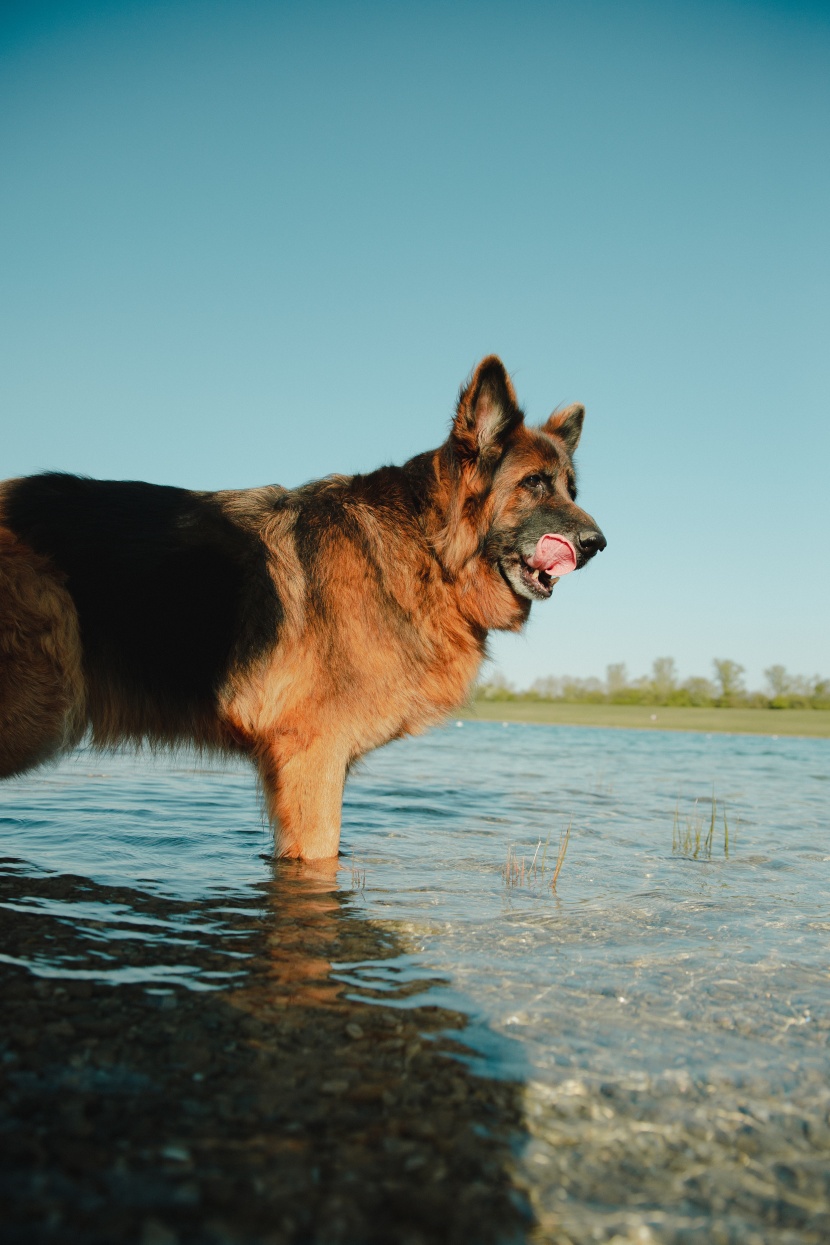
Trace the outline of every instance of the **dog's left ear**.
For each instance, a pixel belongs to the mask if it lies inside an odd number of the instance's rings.
[[[476,368],[469,382],[462,388],[450,437],[452,444],[463,459],[493,461],[500,456],[507,438],[523,420],[523,415],[517,404],[515,392],[503,364],[497,356],[487,356]]]
[[[580,404],[574,404],[560,411],[555,411],[550,417],[542,429],[547,435],[559,437],[564,442],[570,456],[575,452],[581,436],[585,412],[584,406]]]

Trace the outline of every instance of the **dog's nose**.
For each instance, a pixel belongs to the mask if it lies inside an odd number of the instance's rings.
[[[581,531],[576,538],[577,544],[586,557],[590,557],[606,548],[607,542],[602,532],[597,528],[588,528]]]

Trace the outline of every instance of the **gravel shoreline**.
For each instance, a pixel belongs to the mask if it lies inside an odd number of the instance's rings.
[[[393,939],[351,915],[342,895],[299,875],[262,894],[262,906],[227,914],[227,903],[194,905],[96,886],[83,878],[25,876],[11,869],[2,875],[1,942],[6,958],[72,963],[71,972],[94,972],[89,935],[95,933],[95,917],[83,920],[84,937],[71,922],[35,911],[32,899],[62,903],[121,903],[155,921],[184,922],[181,946],[128,936],[116,945],[119,962],[140,969],[144,962],[198,960],[206,972],[227,970],[228,928],[188,940],[187,922],[233,921],[233,966],[242,973],[231,989],[205,991],[125,982],[116,986],[82,977],[39,977],[17,964],[1,964],[3,1008],[0,1026],[0,1198],[6,1245],[98,1245],[289,1245],[294,1242],[465,1243],[523,1239],[531,1214],[511,1175],[512,1149],[521,1127],[521,1086],[474,1076],[456,1056],[462,1048],[464,1017],[435,1007],[401,1006],[420,983],[365,1001],[331,977],[331,963],[386,958],[399,952]]]
[[[464,1014],[417,1002],[432,983],[395,968],[404,937],[364,919],[352,893],[298,865],[275,866],[274,879],[250,895],[191,903],[0,862],[0,1213],[4,1245],[588,1245],[711,1245],[819,1245],[830,1238],[830,1094],[823,1071],[830,1017],[816,1015],[791,1043],[786,1085],[717,1074],[693,1078],[682,1070],[642,1073],[563,1069],[561,1080],[519,1082],[476,1075],[465,1060]],[[549,1042],[578,1041],[564,1000]],[[730,1006],[720,1017],[725,1033],[757,1021]],[[778,1012],[770,1004],[769,1042],[787,1043]],[[603,1026],[609,1049],[615,1036],[600,1012],[583,1023]]]

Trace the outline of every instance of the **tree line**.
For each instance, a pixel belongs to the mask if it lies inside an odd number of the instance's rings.
[[[720,707],[746,707],[776,709],[795,708],[830,709],[830,678],[791,675],[783,665],[772,665],[764,671],[765,689],[756,691],[747,690],[744,680],[745,668],[734,660],[717,658],[713,660],[713,674],[711,678],[696,676],[680,681],[674,658],[661,656],[653,662],[651,674],[630,680],[624,663],[609,664],[604,680],[595,677],[582,679],[571,676],[549,676],[537,679],[528,689],[518,690],[498,673],[477,686],[475,697],[484,700],[524,700]]]

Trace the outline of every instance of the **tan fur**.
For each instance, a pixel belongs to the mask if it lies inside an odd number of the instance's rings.
[[[284,514],[279,516],[280,532],[261,533],[270,547],[280,549],[271,570],[286,613],[280,641],[267,660],[228,687],[221,713],[235,737],[248,740],[258,763],[271,817],[279,827],[278,850],[284,855],[315,859],[337,854],[342,793],[348,767],[360,756],[390,739],[423,730],[441,720],[465,695],[483,657],[478,627],[463,619],[455,583],[446,583],[423,535],[419,541],[384,526],[370,508],[357,505],[352,510],[373,556],[384,569],[384,587],[409,623],[390,630],[388,600],[378,593],[371,567],[342,532],[330,532],[318,569],[317,589],[322,593],[326,610],[310,618],[305,594],[296,591],[305,582]]]
[[[74,744],[88,725],[94,745],[109,746],[124,740],[165,746],[179,743],[248,754],[256,764],[281,855],[316,860],[337,856],[343,788],[349,766],[374,747],[432,726],[466,698],[481,663],[489,629],[519,630],[529,616],[530,600],[514,591],[485,547],[488,540],[521,524],[536,504],[521,481],[532,472],[545,471],[557,484],[550,502],[574,529],[594,521],[572,502],[567,483],[572,471],[565,443],[578,441],[582,408],[556,413],[541,430],[526,428],[502,364],[492,356],[481,363],[461,395],[449,442],[423,458],[425,504],[414,505],[403,470],[391,476],[379,503],[376,477],[333,477],[290,493],[277,487],[212,494],[227,516],[262,542],[282,612],[278,635],[264,655],[230,670],[214,706],[173,729],[150,697],[109,686],[93,666],[84,670],[75,607],[56,570],[0,526],[0,775],[16,773]],[[313,550],[313,568],[303,565],[296,532],[303,516],[322,512],[336,517],[320,526]]]

